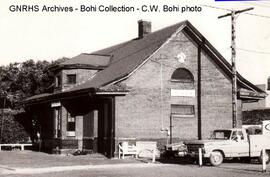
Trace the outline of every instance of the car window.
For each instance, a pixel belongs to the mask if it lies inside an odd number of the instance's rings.
[[[225,140],[230,138],[231,131],[229,130],[216,130],[213,132],[213,136],[212,134],[211,139],[221,140]]]
[[[237,134],[240,138],[242,140],[244,140],[244,137],[242,131],[238,131]]]
[[[242,131],[233,131],[231,139],[234,140],[238,140],[236,139],[240,140],[244,140],[244,137]],[[237,137],[238,137],[238,138],[237,139]]]

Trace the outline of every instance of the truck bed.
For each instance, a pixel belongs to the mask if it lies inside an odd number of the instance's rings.
[[[270,150],[270,136],[262,135],[249,135],[250,145],[250,157],[255,157],[260,156],[262,149]]]

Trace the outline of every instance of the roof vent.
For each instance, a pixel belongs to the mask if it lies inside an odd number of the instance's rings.
[[[138,23],[138,37],[141,38],[145,37],[147,34],[151,33],[151,22],[149,21],[143,20],[139,20]]]

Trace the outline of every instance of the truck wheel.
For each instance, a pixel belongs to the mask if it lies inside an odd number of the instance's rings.
[[[223,156],[221,152],[217,151],[215,151],[211,153],[210,157],[210,161],[211,165],[216,166],[220,166],[218,165],[222,164],[223,160]]]
[[[267,150],[265,154],[266,164],[269,164],[270,160],[270,152],[268,151]],[[262,165],[262,153],[259,158],[259,161]]]

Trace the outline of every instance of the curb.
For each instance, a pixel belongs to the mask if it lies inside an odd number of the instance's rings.
[[[98,170],[103,169],[110,169],[129,168],[142,168],[153,167],[164,166],[164,164],[162,165],[163,164],[143,163],[145,164],[139,163],[133,163],[131,164],[116,164],[96,165],[89,165],[69,166],[62,166],[54,167],[34,168],[16,168],[10,169],[12,168],[6,168],[3,170],[2,170],[1,174],[40,174],[45,173],[60,172],[65,171],[84,170],[90,170],[94,169]]]

